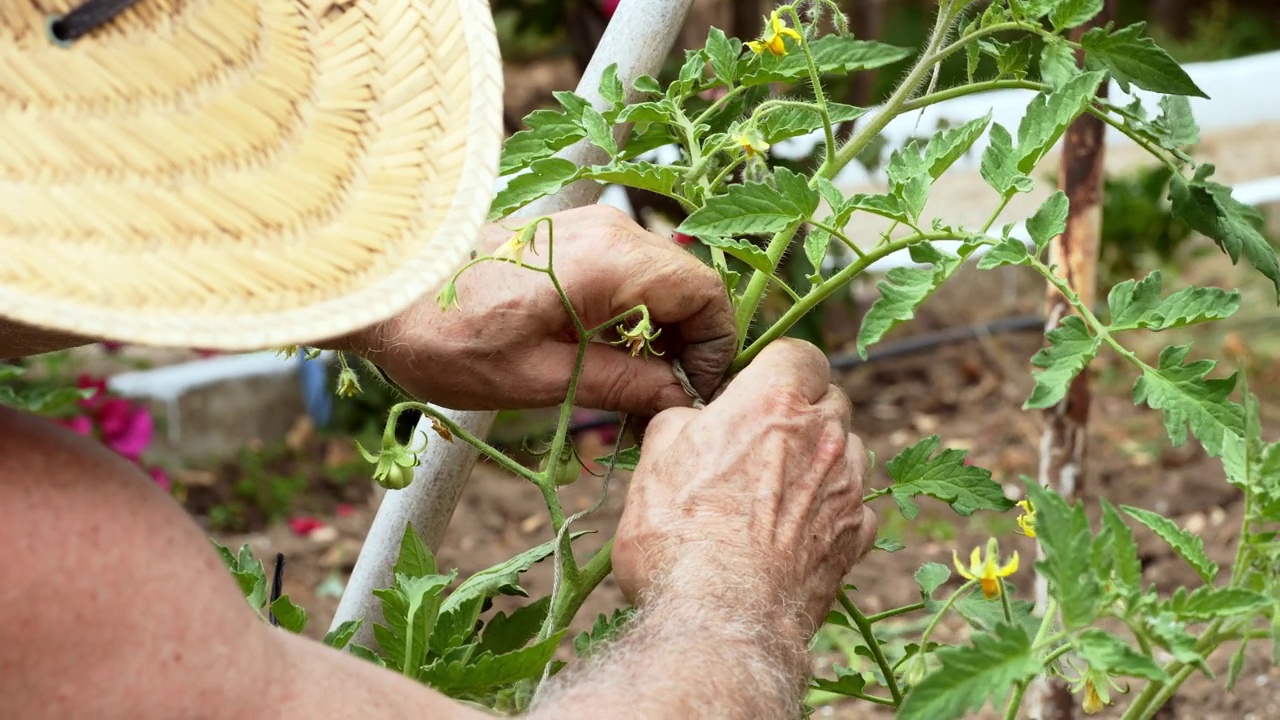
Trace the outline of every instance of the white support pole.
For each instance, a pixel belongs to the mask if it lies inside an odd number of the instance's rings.
[[[409,522],[433,551],[439,546],[478,453],[464,442],[445,443],[438,440],[429,443],[412,482],[406,489],[386,492],[330,627],[358,618],[366,618],[353,641],[367,645],[372,644],[372,624],[381,620],[380,605],[371,591],[392,585],[391,571],[406,526]],[[629,98],[633,100],[632,81],[641,74],[657,75],[683,24],[692,0],[623,0],[611,20],[577,88],[577,93],[600,109],[607,104],[599,95],[598,85],[606,66],[616,63]],[[583,181],[526,208],[521,216],[538,216],[595,203],[603,189],[597,182]],[[438,408],[461,426],[478,437],[486,437],[497,413],[455,411]],[[563,150],[559,155],[580,165],[606,162],[603,152],[584,141]],[[416,430],[434,438],[429,420],[424,419]],[[628,127],[614,130],[620,145],[625,142]]]

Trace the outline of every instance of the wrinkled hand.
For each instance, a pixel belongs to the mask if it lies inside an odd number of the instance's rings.
[[[672,373],[670,360],[678,357],[693,386],[706,398],[717,389],[736,349],[732,307],[718,275],[672,242],[642,229],[621,211],[599,205],[554,215],[554,270],[583,324],[590,329],[640,304],[647,305],[653,322],[663,330],[660,340],[665,355],[653,358],[631,357],[624,348],[593,342],[586,355],[577,395],[577,405],[648,415],[691,402]],[[565,399],[578,347],[572,324],[548,276],[510,263],[486,261],[462,273],[457,283],[458,306],[442,312],[434,297],[425,298],[404,314],[362,333],[355,350],[378,364],[409,393],[454,409],[515,409],[552,406]],[[495,224],[486,230],[481,250],[492,252],[511,237],[513,232]],[[543,228],[535,245],[536,255],[526,250],[524,262],[536,266],[546,265],[546,234]]]
[[[630,600],[643,603],[648,589],[687,594],[690,602],[725,604],[752,602],[776,614],[772,618],[808,637],[821,625],[845,573],[870,549],[876,535],[876,518],[862,503],[865,454],[860,441],[850,433],[851,407],[845,394],[831,383],[828,360],[812,345],[784,339],[769,346],[705,410],[673,409],[659,414],[649,425],[640,461],[632,480],[613,553],[614,575]]]

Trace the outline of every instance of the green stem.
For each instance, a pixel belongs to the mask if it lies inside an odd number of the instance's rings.
[[[919,644],[920,652],[928,652],[928,639],[931,634],[947,611],[951,608],[961,595],[971,589],[978,582],[974,580],[966,582],[951,595],[931,620],[922,633]]]
[[[736,327],[740,345],[745,342],[746,336],[769,282],[769,274],[757,269],[752,275],[738,305],[736,317]],[[766,249],[766,254],[771,268],[776,268],[796,232],[804,220],[796,220],[774,235]]]
[[[1088,112],[1105,123],[1126,135],[1129,139],[1166,165],[1174,174],[1181,174],[1181,168],[1162,150],[1131,130],[1128,126],[1112,117],[1108,112],[1091,104],[1087,109]]]
[[[729,90],[701,113],[697,117],[692,124],[695,127],[704,123],[713,114],[724,106],[732,99],[746,90],[747,88],[743,86],[738,86]]]
[[[865,257],[865,252],[843,232],[827,224],[818,221],[810,220],[809,223],[819,230],[822,230],[842,241],[851,250],[860,257]]]
[[[1006,89],[1024,89],[1041,91],[1047,89],[1046,85],[1029,81],[1004,79],[1006,80],[992,80],[963,85],[934,92],[905,102],[901,108],[901,113],[907,113],[949,100],[977,93]]]
[[[850,693],[839,693],[843,696],[862,700],[878,704],[897,707],[899,703],[889,698],[867,694],[860,692],[854,692]]]
[[[710,183],[708,190],[712,193],[725,180],[728,175],[740,166],[745,159],[745,154],[741,154],[725,166]]]
[[[917,233],[876,247],[814,288],[783,314],[781,318],[756,339],[754,343],[740,352],[731,365],[731,373],[739,371],[749,363],[767,345],[781,336],[816,306],[875,262],[914,243],[926,240],[947,240],[962,239],[954,233],[941,232],[937,233]],[[744,302],[739,307],[739,318],[740,338],[746,337],[741,328],[749,325],[754,312],[754,306],[744,315],[743,311],[747,307],[745,295]]]
[[[1026,681],[1016,683],[1013,694],[1006,708],[1004,715],[1004,720],[1016,720],[1021,703],[1029,683]]]
[[[611,554],[614,541],[612,537],[595,555],[583,565],[574,585],[571,589],[566,582],[562,587],[563,598],[557,599],[553,610],[552,623],[553,631],[567,627],[590,594],[612,571]]]
[[[999,578],[1001,603],[1005,620],[1008,624],[1013,625],[1014,623],[1010,600],[1008,596],[1008,591],[1007,583],[1001,578]]]
[[[388,426],[394,427],[394,419],[405,410],[412,408],[437,421],[447,429],[454,437],[474,447],[482,454],[508,471],[535,483],[539,482],[539,474],[521,465],[500,451],[466,430],[450,419],[427,404],[416,401],[406,401],[397,404],[390,409]]]
[[[873,615],[867,616],[868,623],[874,624],[883,620],[919,610],[925,609],[925,603],[920,602],[884,611]]]
[[[817,108],[823,123],[825,143],[825,156],[824,165],[834,163],[836,147],[834,134],[829,110],[816,65],[806,35],[800,31],[801,40],[799,44],[804,55],[817,104]],[[798,14],[793,6],[788,8],[789,13],[797,29],[802,27]]]
[[[858,628],[872,654],[874,660],[880,668],[893,699],[895,706],[900,705],[902,698],[892,667],[888,662],[879,643],[875,638],[871,624],[867,616],[862,613],[842,588],[837,595],[837,599],[851,619]]]

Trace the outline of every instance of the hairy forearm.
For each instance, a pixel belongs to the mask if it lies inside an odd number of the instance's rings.
[[[702,601],[682,601],[676,593],[659,593],[639,611],[622,637],[585,665],[563,672],[542,694],[529,716],[535,719],[573,717],[642,718],[646,720],[697,718],[798,718],[810,662],[805,643],[792,625],[775,619],[780,614],[761,608],[741,610],[705,594]],[[749,588],[717,596],[727,602],[751,597]]]
[[[24,357],[76,347],[92,343],[93,339],[62,332],[43,329],[21,324],[4,318],[0,318],[0,359]]]

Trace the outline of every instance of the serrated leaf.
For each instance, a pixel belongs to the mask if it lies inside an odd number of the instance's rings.
[[[1145,368],[1133,387],[1133,401],[1163,411],[1165,427],[1173,446],[1180,446],[1186,441],[1188,426],[1211,456],[1221,456],[1227,436],[1241,436],[1244,420],[1241,406],[1229,399],[1236,383],[1236,374],[1223,378],[1207,378],[1217,364],[1206,359],[1183,364],[1191,345],[1167,347],[1160,354],[1158,368]]]
[[[890,489],[892,496],[908,519],[914,518],[914,507],[909,498],[919,495],[926,495],[947,503],[960,515],[967,516],[978,510],[986,509],[1000,512],[1008,509],[1015,504],[1005,496],[1000,486],[992,480],[990,471],[974,466],[965,465],[966,451],[957,449],[946,449],[934,456],[940,445],[940,436],[932,435],[907,448],[885,464],[886,470],[894,482]]]
[[[617,119],[617,123],[675,123],[675,110],[672,102],[664,98],[660,100],[629,105],[619,113]]]
[[[241,548],[235,560],[235,566],[232,573],[247,601],[256,610],[261,610],[267,602],[268,596],[268,585],[263,564],[253,556],[249,547],[246,543]]]
[[[618,148],[612,133],[612,125],[597,111],[589,106],[582,111],[582,122],[588,138],[592,143],[604,151],[609,158],[615,157],[618,153]]]
[[[917,308],[953,274],[972,251],[974,246],[966,245],[961,247],[961,256],[953,255],[925,243],[910,246],[912,261],[919,263],[931,263],[931,268],[903,267],[892,268],[887,272],[883,281],[876,283],[880,294],[864,317],[857,338],[857,349],[861,357],[866,358],[866,349],[878,342],[892,329],[903,322],[912,319]]]
[[[1058,40],[1046,40],[1042,48],[1040,62],[1040,76],[1042,81],[1050,87],[1056,90],[1063,86],[1073,77],[1079,73],[1076,63],[1074,49]]]
[[[1043,250],[1055,237],[1065,232],[1067,219],[1069,211],[1069,203],[1067,197],[1063,191],[1059,190],[1049,197],[1040,207],[1033,216],[1026,221],[1026,229],[1039,251]]]
[[[1103,0],[1058,0],[1049,14],[1050,22],[1058,32],[1074,28],[1085,23],[1099,14],[1103,8]]]
[[[975,77],[981,57],[979,45],[971,42],[965,44],[966,60],[966,75],[967,81],[971,84],[975,82]],[[975,17],[966,27],[961,35],[962,37],[966,37],[970,35],[978,29],[978,21]]]
[[[778,232],[797,222],[811,218],[819,203],[818,192],[808,187],[807,178],[780,166],[774,174],[775,185],[757,182],[729,186],[727,193],[708,198],[705,204],[683,221],[676,231],[704,239]]]
[[[374,590],[373,594],[382,601],[384,623],[374,625],[374,635],[384,658],[393,669],[400,670],[419,666],[426,656],[432,631],[441,606],[444,589],[454,580],[454,574],[413,577],[397,574],[394,587]]]
[[[578,119],[554,110],[543,109],[536,111],[525,118],[524,122],[528,129],[516,132],[504,143],[500,163],[499,173],[504,176],[526,168],[535,161],[551,157],[556,152],[585,137],[585,133]]]
[[[891,553],[899,551],[907,547],[903,544],[890,538],[878,537],[875,541],[873,547],[876,549]]]
[[[1218,566],[1208,558],[1204,550],[1203,539],[1199,536],[1179,527],[1171,520],[1151,511],[1131,506],[1121,506],[1126,513],[1151,530],[1158,536],[1199,574],[1205,583],[1212,583],[1218,571]]]
[[[1208,98],[1179,64],[1151,39],[1142,35],[1146,22],[1140,22],[1111,33],[1102,28],[1094,28],[1082,35],[1081,42],[1089,59],[1106,67],[1124,92],[1128,93],[1130,83],[1143,89],[1158,93]]]
[[[616,638],[626,623],[631,619],[634,611],[630,608],[620,608],[613,611],[612,615],[599,614],[589,630],[579,633],[574,640],[574,648],[576,655],[580,658],[588,658],[602,645]]]
[[[326,634],[322,641],[324,645],[340,650],[345,648],[363,623],[364,619],[360,618],[358,619],[345,621],[335,628]]]
[[[866,681],[862,674],[854,670],[835,664],[833,668],[837,678],[833,680],[817,677],[812,678],[811,688],[818,690],[844,696],[856,696],[862,693],[866,686]]]
[[[990,631],[1007,622],[1004,615],[1002,601],[986,599],[980,589],[975,589],[955,601],[953,607],[965,620],[971,628],[982,631]],[[1030,637],[1035,635],[1041,620],[1034,615],[1035,603],[1010,597],[1010,609],[1014,620]],[[1006,579],[1006,588],[1010,587]]]
[[[1188,594],[1185,588],[1179,588],[1167,605],[1167,609],[1181,620],[1204,620],[1242,615],[1252,615],[1272,605],[1273,601],[1264,595],[1240,588],[1199,587]]]
[[[679,199],[674,192],[674,187],[681,179],[681,171],[675,167],[637,161],[615,162],[606,165],[593,166],[583,172],[582,178],[636,188]]]
[[[850,36],[825,35],[810,42],[810,49],[819,74],[839,74],[844,75],[885,66],[898,62],[914,54],[913,50],[872,41],[857,40]],[[790,83],[808,80],[808,68],[804,54],[800,52],[793,52],[781,57],[766,53],[748,60],[741,79],[741,85],[751,86],[775,83]]]
[[[1144,623],[1145,629],[1155,644],[1168,652],[1179,662],[1189,665],[1196,665],[1206,676],[1213,678],[1213,673],[1201,655],[1195,652],[1196,637],[1187,632],[1184,623],[1179,622],[1170,614],[1166,612],[1147,616]]]
[[[385,660],[370,648],[354,643],[348,646],[348,652],[352,655],[361,659],[372,663],[380,667],[387,667]]]
[[[305,609],[293,603],[288,595],[283,595],[270,604],[270,612],[275,618],[279,626],[295,634],[301,633],[305,628],[307,621],[307,614]]]
[[[599,86],[599,92],[602,98],[608,102],[615,108],[621,107],[625,101],[625,88],[618,75],[618,67],[615,62],[607,66],[602,74]]]
[[[640,459],[640,450],[639,446],[632,446],[627,448],[620,450],[614,463],[614,469],[621,471],[634,471]],[[594,462],[604,467],[608,467],[613,455],[606,455],[595,458]]]
[[[641,75],[634,80],[632,86],[637,92],[648,93],[659,93],[662,91],[657,79],[649,75]]]
[[[991,120],[990,110],[985,116],[971,120],[959,126],[939,132],[930,139],[925,149],[924,162],[931,177],[936,180],[957,161],[965,155],[986,130]]]
[[[1199,144],[1199,129],[1194,117],[1189,100],[1185,96],[1167,95],[1160,99],[1161,114],[1151,124],[1160,145],[1171,150]]]
[[[463,691],[474,692],[484,689],[500,687],[524,680],[540,677],[547,664],[553,659],[556,647],[566,631],[562,630],[540,642],[519,650],[498,655],[483,653],[466,661],[439,659],[422,668],[418,676],[420,680],[445,693],[456,694]]]
[[[1113,577],[1129,589],[1136,590],[1140,588],[1142,583],[1142,570],[1136,542],[1130,529],[1124,522],[1115,508],[1106,498],[1099,498],[1102,511],[1101,530],[1094,540],[1092,556],[1094,566],[1098,577],[1107,578]]]
[[[1108,295],[1108,303],[1111,315],[1110,331],[1141,329],[1160,331],[1203,322],[1225,319],[1235,313],[1241,303],[1239,291],[1228,291],[1217,288],[1188,287],[1166,298],[1161,299],[1162,275],[1157,269],[1140,281],[1128,280],[1117,284]]]
[[[1056,406],[1066,395],[1072,381],[1095,357],[1101,345],[1100,337],[1089,335],[1085,322],[1078,316],[1070,315],[1062,318],[1059,326],[1045,334],[1048,345],[1032,356],[1031,365],[1041,369],[1033,374],[1035,385],[1030,395],[1023,405],[1023,409],[1043,409]]]
[[[424,577],[438,574],[437,564],[433,555],[413,529],[412,524],[407,522],[402,537],[399,553],[393,568],[393,574],[411,577]]]
[[[1069,507],[1062,497],[1033,481],[1027,480],[1027,495],[1036,509],[1036,538],[1043,552],[1043,560],[1037,562],[1036,567],[1049,582],[1051,595],[1058,600],[1063,623],[1069,630],[1087,626],[1096,618],[1098,605],[1101,598],[1101,587],[1092,572],[1091,545],[1092,533],[1082,505],[1078,502]]]
[[[767,143],[774,144],[786,139],[808,134],[823,127],[822,118],[816,107],[808,106],[784,105],[764,113],[757,124],[757,128]],[[857,118],[865,114],[866,109],[839,103],[828,103],[828,110],[832,123],[846,122]]]
[[[978,269],[987,270],[1009,265],[1024,265],[1030,262],[1031,256],[1023,242],[1013,238],[1006,238],[992,248],[979,260]]]
[[[1083,631],[1076,636],[1074,643],[1077,650],[1093,669],[1100,670],[1115,675],[1144,678],[1149,680],[1162,681],[1168,677],[1162,668],[1150,656],[1136,651],[1118,637],[1098,629],[1091,628]]]
[[[997,77],[1011,77],[1019,80],[1025,78],[1030,65],[1031,55],[1033,45],[1031,37],[1024,37],[1009,43],[1000,43],[999,51],[996,55],[997,71]]]
[[[479,594],[469,598],[446,611],[440,612],[430,639],[431,652],[442,655],[451,650],[474,642],[480,615],[485,598]]]
[[[755,270],[767,274],[772,274],[774,269],[765,250],[748,241],[736,238],[711,236],[711,237],[700,238],[704,244],[719,249],[743,262]]]
[[[1174,215],[1188,224],[1192,229],[1213,239],[1230,257],[1235,264],[1243,253],[1260,272],[1272,281],[1280,299],[1280,265],[1274,248],[1256,229],[1252,221],[1258,217],[1257,211],[1233,199],[1230,188],[1207,179],[1214,173],[1214,165],[1206,163],[1198,168],[1194,178],[1190,181],[1175,173],[1170,186],[1170,198]]]
[[[1033,677],[1041,668],[1041,663],[1032,655],[1030,638],[1022,628],[1010,625],[999,625],[993,633],[978,633],[973,636],[969,645],[939,648],[934,655],[942,664],[908,692],[896,716],[897,720],[952,720],[979,709],[990,699],[997,701],[1006,696],[1015,684]]]
[[[722,30],[713,26],[709,32],[705,47],[714,74],[724,85],[733,85],[738,73],[739,59],[743,51],[743,43],[735,38],[728,38]]]
[[[479,595],[487,598],[506,593],[510,593],[519,587],[516,584],[518,576],[539,562],[553,554],[557,543],[552,540],[525,551],[499,564],[476,573],[460,584],[446,600],[442,608],[442,612],[451,610],[472,596]],[[571,541],[585,535],[587,531],[569,533]]]
[[[1017,139],[1017,167],[1020,173],[1030,173],[1057,143],[1069,125],[1085,111],[1094,100],[1098,88],[1105,76],[1102,72],[1087,72],[1074,75],[1061,87],[1048,94],[1039,94],[1032,99],[1019,125]]]
[[[490,221],[496,221],[540,198],[555,194],[578,178],[580,170],[573,162],[560,158],[547,158],[532,163],[528,172],[513,178],[509,183],[494,199],[489,215]]]
[[[1030,192],[1034,187],[1033,180],[1018,168],[1018,157],[1015,157],[1012,138],[1007,130],[996,122],[991,127],[988,146],[983,154],[981,166],[981,175],[990,186],[1003,196],[1019,192]]]
[[[489,652],[496,655],[504,654],[522,647],[536,636],[545,618],[550,605],[551,597],[547,596],[535,602],[521,607],[512,612],[510,616],[500,612],[488,622],[483,630],[477,652]]]

